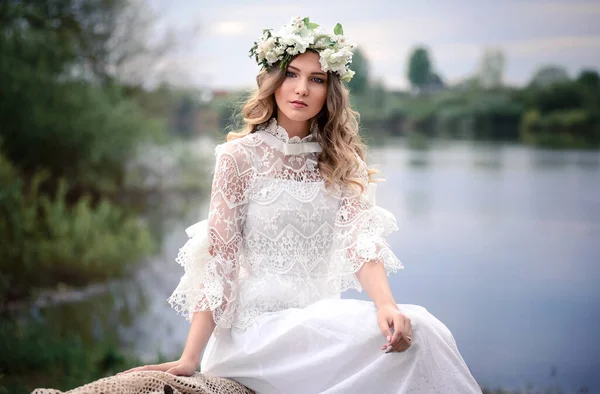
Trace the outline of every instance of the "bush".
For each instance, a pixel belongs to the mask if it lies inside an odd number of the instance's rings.
[[[600,120],[599,118],[582,109],[571,110],[555,111],[544,114],[537,110],[531,110],[526,113],[522,120],[520,134],[523,141],[530,144],[547,147],[592,148],[600,147]]]
[[[119,350],[117,345],[109,341],[103,341],[93,344],[84,344],[79,336],[73,333],[66,335],[59,335],[45,325],[29,321],[25,324],[5,321],[0,321],[0,389],[0,393],[4,392],[13,394],[24,393],[29,393],[36,387],[52,387],[64,390],[79,386],[140,364],[139,359],[126,356]]]
[[[64,283],[74,285],[82,285],[99,280],[125,274],[132,264],[151,251],[153,243],[146,226],[121,208],[105,200],[94,204],[85,196],[72,205],[66,203],[67,181],[61,180],[55,194],[51,196],[40,193],[40,187],[48,177],[47,172],[37,172],[27,187],[23,179],[9,161],[0,154],[0,237],[3,241],[0,245],[0,270],[4,273],[0,286],[0,298],[11,299],[29,296],[30,287],[44,287]]]

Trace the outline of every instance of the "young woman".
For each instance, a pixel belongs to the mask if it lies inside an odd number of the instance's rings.
[[[259,393],[482,393],[466,365],[448,328],[421,306],[396,303],[388,284],[387,275],[403,268],[384,238],[397,228],[394,216],[375,204],[374,172],[365,165],[365,148],[358,133],[357,114],[349,107],[348,92],[343,83],[351,78],[352,45],[346,41],[339,23],[332,34],[324,32],[306,18],[297,18],[277,32],[266,31],[250,52],[263,68],[257,78],[258,89],[243,108],[246,129],[229,135],[226,143],[218,146],[208,219],[187,229],[191,237],[176,258],[186,271],[168,302],[191,321],[188,338],[180,360],[135,368],[122,374],[159,371],[180,377],[194,375],[201,358],[201,373],[234,380]],[[364,289],[373,302],[339,298],[341,292],[349,288]]]

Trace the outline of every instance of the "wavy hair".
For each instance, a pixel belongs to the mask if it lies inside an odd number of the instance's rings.
[[[323,148],[318,160],[320,172],[327,186],[338,185],[347,186],[362,194],[368,186],[363,182],[366,174],[369,182],[378,182],[373,176],[380,171],[367,167],[364,175],[367,146],[362,140],[359,131],[359,113],[351,108],[349,100],[349,92],[336,74],[330,72],[327,79],[328,87],[326,103],[317,116],[313,119],[318,125],[317,139]],[[277,107],[274,94],[286,77],[286,72],[276,65],[268,71],[261,70],[256,79],[258,87],[251,95],[243,106],[242,111],[244,126],[241,130],[229,132],[227,136],[227,142],[254,133],[258,126],[268,121],[277,115]]]

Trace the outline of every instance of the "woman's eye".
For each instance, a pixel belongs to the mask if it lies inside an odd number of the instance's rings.
[[[317,82],[318,83],[324,83],[324,80],[320,78],[315,77],[314,79],[313,77],[313,81]]]
[[[287,77],[292,77],[296,75],[293,73],[293,72],[287,71],[286,74]]]

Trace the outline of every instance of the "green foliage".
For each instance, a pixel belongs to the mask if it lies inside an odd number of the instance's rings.
[[[527,111],[521,122],[520,137],[524,143],[555,148],[600,148],[600,78],[597,72],[592,70],[584,70],[575,81],[568,80],[566,73],[554,68],[545,68],[548,74],[557,73],[551,78],[546,78],[555,82],[533,83],[528,87],[515,93],[514,98],[525,107]]]
[[[577,78],[577,83],[587,88],[592,90],[596,90],[600,89],[600,74],[595,70],[588,69],[590,70],[582,70]]]
[[[585,92],[579,84],[571,82],[563,82],[543,87],[535,86],[525,89],[517,94],[517,100],[521,101],[527,107],[536,109],[543,113],[546,113],[558,110],[576,109],[585,106]]]
[[[3,241],[0,247],[0,270],[4,273],[0,289],[0,298],[19,298],[28,296],[31,288],[54,286],[59,283],[80,285],[124,274],[137,261],[151,250],[153,243],[146,226],[112,203],[102,199],[95,205],[85,196],[70,205],[67,200],[67,182],[61,179],[54,195],[50,196],[40,193],[41,188],[48,177],[48,172],[36,173],[27,187],[23,179],[12,165],[0,155],[0,237]]]
[[[310,21],[309,17],[302,18],[305,25],[308,29],[313,30],[320,26],[319,25],[315,23],[310,22]],[[341,30],[341,26],[340,24],[340,28]],[[338,24],[339,26],[339,23]],[[336,26],[337,28],[337,25]]]
[[[195,113],[198,107],[197,103],[193,99],[190,95],[185,95],[179,99],[175,109],[174,120],[173,124],[175,132],[180,135],[188,137],[192,135],[194,131]]]
[[[342,25],[339,23],[337,23],[334,28],[334,33],[337,35],[344,35]]]
[[[582,109],[575,109],[573,110],[554,111],[544,114],[537,110],[529,110],[523,118],[521,126],[521,137],[524,142],[547,147],[592,148],[600,147],[600,121],[597,117]]]
[[[159,137],[163,125],[158,121],[152,120],[131,100],[125,96],[123,88],[113,83],[107,70],[111,55],[108,51],[112,32],[110,28],[116,21],[126,2],[122,0],[52,0],[47,2],[4,2],[0,8],[0,19],[4,22],[0,42],[3,49],[0,55],[0,116],[4,120],[1,134],[5,153],[11,161],[26,173],[32,173],[40,169],[47,170],[52,179],[67,177],[75,187],[101,192],[114,190],[121,185],[125,164],[135,151],[136,146],[141,140]]]
[[[25,1],[0,1],[0,117],[3,123],[0,132],[0,231],[0,307],[35,295],[40,289],[79,286],[129,274],[138,262],[153,249],[153,242],[146,223],[139,219],[130,203],[132,199],[125,187],[138,188],[141,195],[147,191],[129,183],[132,167],[139,166],[138,150],[163,137],[165,107],[161,89],[151,94],[137,83],[125,86],[118,70],[144,54],[144,43],[135,40],[137,32],[144,29],[131,14],[136,2],[126,0],[63,0]],[[44,322],[24,322],[2,314],[0,322],[0,393],[30,392],[33,388],[51,386],[66,389],[97,379],[138,363],[124,357],[110,340],[91,345],[72,333],[66,334]],[[64,321],[72,325],[78,325],[71,314]],[[98,327],[97,321],[87,321],[91,326]],[[133,21],[124,28],[123,20]]]
[[[44,387],[50,387],[67,390],[116,373],[134,366],[140,365],[140,361],[135,358],[129,357],[123,354],[114,343],[106,341],[84,346],[80,338],[72,333],[68,335],[59,335],[42,323],[29,321],[25,323],[10,321],[0,321],[0,389],[12,394],[29,393],[35,388]]]
[[[559,83],[563,83],[569,81],[569,75],[564,67],[551,65],[540,67],[534,74],[530,82],[530,86],[545,87],[555,84]]]
[[[160,134],[160,123],[148,120],[145,114],[131,101],[124,98],[117,87],[99,88],[81,81],[63,82],[57,81],[26,66],[12,66],[0,71],[0,84],[10,88],[0,90],[0,116],[3,120],[2,134],[6,155],[18,166],[29,173],[44,168],[54,177],[68,177],[73,184],[82,184],[88,187],[101,190],[112,190],[120,186],[126,161],[135,153],[135,146],[142,140],[151,138]]]
[[[350,82],[348,82],[348,86],[350,90],[353,95],[361,95],[366,93],[369,88],[369,67],[368,60],[364,54],[360,49],[354,51],[352,63],[351,67],[356,73]]]
[[[361,113],[361,119],[370,126],[384,128],[391,134],[402,134],[410,132],[419,132],[432,136],[465,137],[487,139],[516,139],[522,110],[522,105],[516,102],[507,94],[494,92],[482,92],[465,95],[461,92],[447,90],[434,95],[402,96],[386,94],[380,95],[386,97],[385,101],[372,106],[372,110],[365,113],[370,116],[365,119],[363,115],[365,108],[370,105],[369,100],[355,100],[356,106]]]
[[[418,88],[423,88],[429,81],[432,71],[432,67],[427,48],[419,47],[414,49],[410,57],[408,67],[408,78],[412,86]]]

